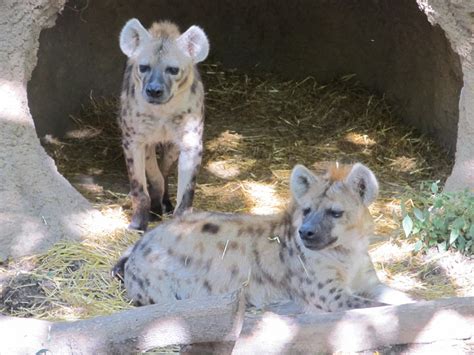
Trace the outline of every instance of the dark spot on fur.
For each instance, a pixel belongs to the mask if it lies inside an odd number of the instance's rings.
[[[310,297],[313,298],[315,297],[315,292],[313,291],[310,292]]]
[[[174,254],[174,253],[170,248],[169,250],[168,248],[167,253],[169,256],[173,256]]]
[[[220,228],[218,225],[211,223],[207,223],[202,226],[202,232],[205,233],[209,233],[214,234],[218,233],[218,232]]]
[[[191,265],[193,260],[192,257],[187,256],[185,259],[184,264],[186,266],[187,266]]]
[[[147,248],[143,251],[143,256],[146,257],[152,252],[152,248],[149,247]]]
[[[343,302],[342,301],[338,303],[338,308],[343,308]]]
[[[336,287],[334,287],[330,289],[329,292],[331,294],[332,294],[336,291]]]
[[[209,272],[211,268],[212,264],[212,259],[209,259],[206,263],[205,268],[207,273],[208,272]]]
[[[308,285],[310,285],[314,282],[309,278],[307,277],[305,280]]]
[[[147,278],[145,278],[145,282],[146,286],[150,286],[151,284],[150,280]]]
[[[326,303],[326,297],[322,295],[318,298],[324,303],[325,301]]]
[[[192,94],[195,94],[196,92],[197,87],[198,83],[198,79],[195,77],[190,89]]]
[[[335,299],[336,301],[340,299],[341,295],[339,294],[338,294],[334,297],[334,301]]]
[[[233,265],[231,268],[231,278],[235,278],[237,275],[239,271],[239,270],[237,266],[238,265]]]
[[[177,294],[179,293],[175,293],[175,296],[176,300],[181,300],[182,298]]]
[[[137,189],[139,185],[138,181],[134,179],[133,178],[130,182],[131,187],[132,191],[133,189]]]
[[[293,248],[290,247],[288,250],[290,258],[291,257],[294,255],[294,252]]]
[[[208,281],[209,280],[205,280],[203,284],[203,287],[209,292],[207,293],[212,293],[212,288]]]
[[[140,300],[136,300],[135,299],[134,304],[136,307],[140,307],[143,306],[142,302],[138,301]]]
[[[316,308],[322,310],[323,309],[322,306],[318,305],[316,305]]]
[[[319,281],[317,285],[318,289],[322,289],[324,286],[324,284],[320,282]]]
[[[191,108],[188,108],[187,111],[187,113],[191,113]]]
[[[280,250],[279,255],[280,260],[283,264],[284,262],[284,255],[282,250]]]
[[[346,303],[346,305],[350,308],[354,307],[353,306],[352,302],[348,300]]]
[[[155,304],[155,303],[153,299],[154,298],[149,297],[148,301],[150,305],[151,304]]]

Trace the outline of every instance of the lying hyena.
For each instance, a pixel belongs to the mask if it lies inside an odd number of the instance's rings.
[[[146,230],[150,210],[158,215],[174,210],[168,195],[168,175],[172,166],[179,157],[178,170],[178,187],[175,214],[179,214],[192,206],[196,176],[202,160],[202,141],[204,110],[204,90],[196,65],[207,57],[209,50],[209,44],[205,34],[199,27],[193,26],[181,35],[176,25],[169,22],[154,23],[148,32],[137,19],[130,19],[120,33],[120,49],[129,57],[124,75],[119,122],[122,132],[122,143],[130,181],[133,210],[133,217],[129,227],[133,229]],[[160,166],[158,166],[156,158],[156,147],[160,152]]]
[[[208,213],[188,214],[162,224],[148,233],[127,253],[119,261],[114,271],[123,272],[125,286],[130,297],[139,305],[156,303],[172,299],[184,299],[231,292],[243,286],[248,303],[257,307],[287,299],[291,299],[308,310],[334,311],[363,307],[410,302],[409,296],[383,285],[377,277],[368,253],[369,238],[374,223],[367,207],[375,200],[378,190],[378,184],[372,172],[361,163],[351,166],[331,167],[324,176],[317,176],[300,164],[293,169],[290,182],[292,201],[286,212],[276,216],[266,216]]]

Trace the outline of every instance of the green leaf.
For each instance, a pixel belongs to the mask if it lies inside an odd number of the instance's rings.
[[[467,234],[467,236],[468,236],[473,239],[474,239],[474,224],[471,224],[471,225]]]
[[[415,243],[413,251],[414,250],[416,252],[417,252],[422,248],[423,244],[421,240],[419,240]]]
[[[431,186],[431,189],[432,193],[436,194],[437,193],[439,189],[438,186],[438,182],[433,182]]]
[[[447,250],[446,242],[442,241],[444,242],[439,243],[437,247],[439,252],[443,252]]]
[[[413,211],[415,216],[419,221],[423,222],[425,218],[424,217],[423,213],[420,209],[416,208],[415,207]]]
[[[436,229],[440,230],[444,230],[446,226],[445,225],[445,221],[438,216],[437,215],[434,219],[433,217],[433,224]]]
[[[412,231],[413,227],[413,222],[410,216],[408,215],[406,215],[403,220],[402,223],[403,229],[406,237],[408,237]]]
[[[455,219],[453,223],[453,228],[456,229],[460,230],[463,229],[466,223],[465,224],[465,219],[463,217],[459,217]]]
[[[449,241],[449,245],[452,245],[456,240],[459,236],[459,229],[452,229],[450,235]]]

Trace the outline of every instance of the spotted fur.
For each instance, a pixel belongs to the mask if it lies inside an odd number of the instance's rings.
[[[175,214],[181,214],[192,206],[196,177],[202,160],[202,142],[204,111],[204,89],[196,65],[207,57],[209,46],[205,33],[197,26],[192,26],[182,35],[175,24],[168,22],[154,23],[148,31],[135,18],[126,23],[120,35],[120,47],[128,59],[124,74],[121,98],[121,109],[119,117],[119,123],[122,133],[122,142],[130,183],[133,214],[130,229],[146,230],[149,218],[150,210],[157,215],[173,211],[168,191],[168,176],[173,165],[178,159],[178,187]],[[157,149],[160,156],[159,166],[156,157]]]
[[[124,271],[125,284],[129,297],[143,304],[171,300],[180,300],[230,292],[243,286],[248,303],[258,307],[290,299],[311,311],[333,311],[376,306],[386,303],[399,303],[410,302],[410,298],[402,292],[389,288],[378,280],[368,253],[369,237],[372,233],[373,223],[368,207],[376,197],[378,188],[377,182],[372,172],[360,163],[347,167],[333,167],[324,175],[316,175],[302,166],[296,166],[293,170],[290,182],[292,200],[287,209],[280,215],[266,216],[211,213],[188,214],[166,222],[146,234],[117,264],[116,271]]]

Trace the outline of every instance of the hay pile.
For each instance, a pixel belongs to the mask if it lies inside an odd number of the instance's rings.
[[[218,64],[201,67],[207,92],[204,162],[196,193],[195,210],[207,210],[270,213],[282,208],[288,196],[288,177],[293,164],[300,163],[320,169],[323,161],[363,162],[373,170],[381,183],[381,196],[372,209],[377,225],[377,233],[383,236],[373,253],[382,276],[389,282],[395,282],[395,275],[404,275],[413,294],[428,298],[472,292],[472,284],[457,286],[450,285],[448,294],[445,275],[430,281],[417,276],[423,257],[412,257],[405,244],[386,242],[388,235],[395,238],[400,235],[398,218],[401,193],[427,179],[446,179],[452,165],[446,154],[429,139],[413,131],[394,117],[392,110],[384,98],[373,95],[358,84],[352,75],[322,86],[312,77],[299,81],[284,81],[270,74],[249,75],[231,70],[223,70]],[[119,221],[116,233],[80,243],[60,243],[47,253],[3,266],[0,275],[13,278],[3,286],[3,297],[0,301],[0,311],[9,314],[49,319],[73,319],[111,313],[131,306],[125,298],[119,282],[109,278],[109,270],[123,249],[139,237],[136,233],[128,232],[122,227],[130,216],[130,205],[127,198],[128,184],[116,121],[117,99],[91,99],[80,115],[74,118],[77,128],[61,141],[47,136],[45,147],[56,162],[60,171],[101,211],[115,215]],[[172,176],[170,190],[176,192],[176,179]]]

